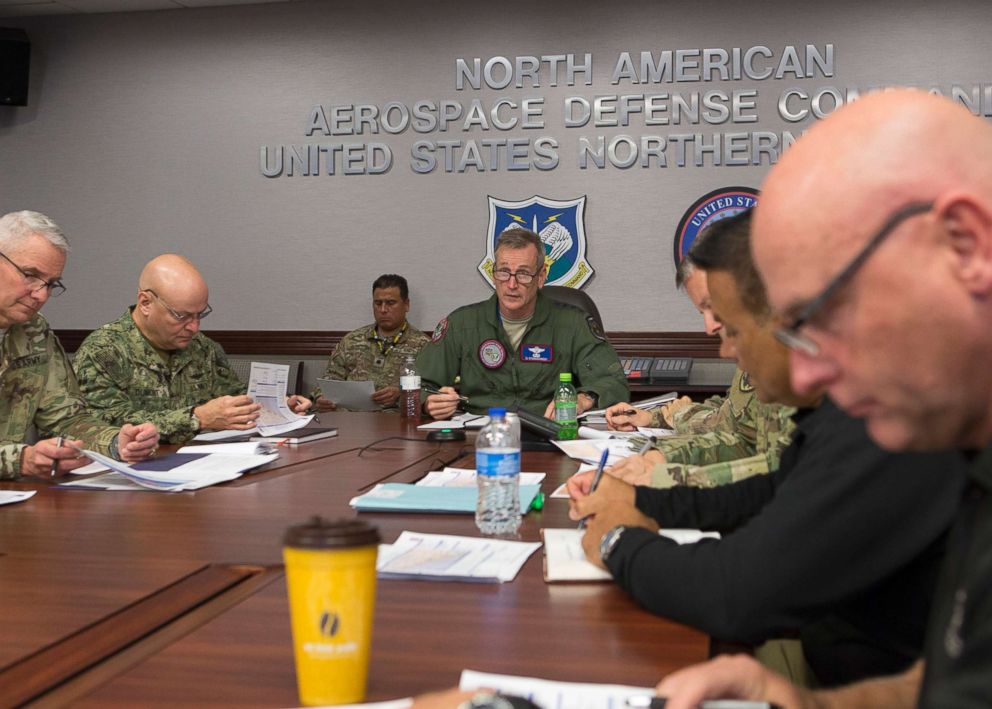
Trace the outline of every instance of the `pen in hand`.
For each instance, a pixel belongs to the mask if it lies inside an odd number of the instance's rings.
[[[57,473],[58,458],[53,458],[50,473],[50,477],[55,477]],[[64,446],[65,442],[64,436],[58,436],[56,444],[58,449]]]
[[[437,395],[443,395],[447,393],[431,387],[423,386],[422,390],[428,394]],[[468,402],[470,399],[466,396],[458,395],[458,400],[462,402]]]
[[[609,449],[607,446],[602,452],[598,466],[593,478],[590,489],[590,495],[596,491],[602,477],[609,454]],[[586,525],[586,520],[584,517],[579,523],[578,528],[580,529],[584,529]]]

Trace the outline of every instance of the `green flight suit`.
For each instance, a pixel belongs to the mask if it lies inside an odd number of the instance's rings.
[[[63,435],[75,439],[81,439],[86,447],[101,453],[116,456],[116,439],[119,429],[107,425],[88,411],[63,348],[43,317],[39,313],[26,323],[14,325],[4,333],[0,347],[0,478],[19,478],[22,451],[28,444],[26,440],[29,428],[33,425],[41,439]]]
[[[677,413],[673,423],[678,435],[659,439],[655,447],[665,454],[667,463],[655,466],[652,475],[652,487],[667,487],[678,484],[707,487],[725,484],[760,474],[766,474],[778,468],[781,453],[791,440],[794,425],[792,418],[795,408],[776,404],[766,404],[758,401],[746,373],[738,368],[726,397],[712,397],[701,404],[692,406]]]
[[[167,364],[135,325],[131,314],[132,306],[122,317],[95,330],[85,339],[76,354],[74,364],[81,388],[91,409],[103,419],[116,425],[149,421],[157,425],[162,442],[179,443],[194,437],[199,429],[199,422],[192,412],[195,407],[221,396],[246,394],[246,386],[232,370],[221,346],[201,333],[196,334],[186,348],[173,352]]]
[[[571,372],[577,391],[597,395],[600,408],[629,399],[627,382],[616,353],[592,318],[576,307],[549,299],[539,292],[534,314],[516,351],[512,348],[498,312],[498,301],[495,294],[487,300],[457,309],[439,323],[430,342],[418,355],[417,366],[424,385],[432,387],[451,386],[460,377],[459,393],[469,398],[465,408],[471,413],[484,413],[491,406],[519,407],[542,416],[558,385],[560,372]]]
[[[323,379],[360,381],[371,380],[376,390],[389,386],[399,386],[399,374],[406,356],[416,356],[429,341],[428,336],[418,329],[408,324],[395,343],[383,354],[375,335],[375,323],[348,332],[338,343],[329,359]],[[383,409],[397,409],[399,404],[394,404]],[[313,399],[320,395],[320,390],[315,388]]]

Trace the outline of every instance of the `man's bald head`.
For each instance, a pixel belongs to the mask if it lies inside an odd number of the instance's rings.
[[[179,254],[163,254],[149,261],[143,269],[139,278],[139,290],[153,290],[161,297],[169,301],[192,297],[196,299],[206,299],[208,295],[207,286],[203,276],[189,260]]]
[[[788,321],[816,298],[896,212],[913,203],[934,204],[901,221],[799,331],[820,348],[817,354],[793,352],[793,385],[799,392],[824,385],[843,408],[866,419],[874,439],[892,448],[925,447],[983,441],[983,429],[992,438],[992,423],[984,413],[992,402],[992,340],[989,333],[992,297],[992,127],[953,102],[915,90],[897,90],[868,96],[842,108],[807,133],[784,156],[763,185],[752,234],[754,257],[765,281],[771,306]]]
[[[133,312],[133,319],[146,338],[158,349],[168,351],[185,349],[199,329],[199,317],[187,317],[201,313],[208,309],[208,288],[202,275],[188,259],[176,254],[163,254],[148,262],[140,274],[136,308]]]

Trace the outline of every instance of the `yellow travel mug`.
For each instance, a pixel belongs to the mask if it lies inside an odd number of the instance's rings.
[[[308,523],[288,528],[285,534],[283,554],[285,563],[299,697],[302,704],[306,706],[360,702],[364,700],[370,653],[376,582],[376,564],[379,536],[377,528],[363,521],[353,520],[328,521],[315,516]]]

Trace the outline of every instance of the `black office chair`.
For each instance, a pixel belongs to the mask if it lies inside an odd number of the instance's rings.
[[[605,333],[605,330],[601,316],[595,303],[589,295],[584,291],[568,287],[560,286],[546,286],[541,290],[546,296],[554,300],[577,307],[593,317],[598,325],[601,331]]]

